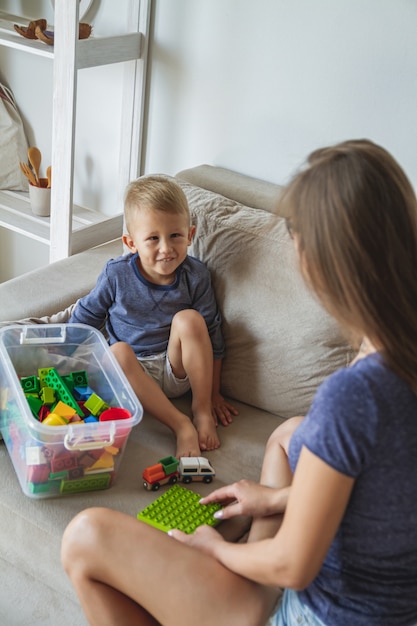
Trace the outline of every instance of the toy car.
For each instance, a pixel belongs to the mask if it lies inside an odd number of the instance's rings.
[[[179,481],[186,483],[194,481],[201,481],[205,483],[211,483],[215,475],[215,470],[209,461],[203,457],[181,457],[179,461],[173,455],[159,460],[156,464],[148,467],[144,470],[142,475],[144,488],[148,490],[157,491],[163,484],[174,484]]]

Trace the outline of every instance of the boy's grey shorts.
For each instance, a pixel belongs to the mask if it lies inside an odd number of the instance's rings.
[[[182,379],[177,378],[174,374],[166,351],[165,352],[147,357],[138,357],[138,361],[142,366],[145,372],[155,380],[168,398],[176,398],[186,393],[190,388],[188,376]]]

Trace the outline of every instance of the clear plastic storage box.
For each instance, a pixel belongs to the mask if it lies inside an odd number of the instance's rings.
[[[63,325],[44,324],[23,326],[13,325],[0,329],[0,429],[23,491],[26,495],[37,498],[51,497],[107,488],[113,484],[132,427],[141,422],[143,411],[141,405],[101,333],[91,327],[79,324]]]

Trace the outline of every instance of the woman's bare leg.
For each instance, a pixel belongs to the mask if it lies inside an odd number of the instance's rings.
[[[220,444],[215,422],[212,412],[212,403],[211,399],[213,378],[213,351],[205,320],[196,310],[188,309],[176,314],[173,318],[168,349],[168,356],[174,373],[179,379],[188,376],[192,393],[192,411],[194,423],[199,435],[199,442],[201,450],[212,450],[218,448]]]
[[[303,419],[303,417],[294,417],[287,420],[274,430],[269,438],[267,443],[261,472],[260,483],[273,488],[281,489],[290,485],[292,481],[292,474],[288,460],[288,448],[291,437],[294,431]],[[275,536],[282,522],[282,515],[253,519],[248,541],[257,541],[266,538]]]
[[[167,397],[156,382],[145,372],[138,361],[132,348],[126,342],[119,342],[112,345],[111,349],[145,410],[170,428],[176,436],[177,442],[176,454],[178,458],[182,456],[198,456],[200,452],[197,432],[189,417],[177,409]]]
[[[214,559],[196,549],[179,542],[162,532],[119,512],[101,508],[93,508],[78,514],[65,530],[62,545],[62,562],[74,586],[90,625],[105,626],[155,625],[160,624],[174,626],[213,626],[261,626],[266,622],[278,594],[277,590],[253,583],[227,570]]]

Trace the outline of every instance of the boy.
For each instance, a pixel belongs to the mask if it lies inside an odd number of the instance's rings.
[[[171,428],[177,439],[177,456],[197,456],[203,451],[217,449],[220,444],[216,429],[218,419],[227,426],[238,411],[220,395],[220,376],[224,345],[221,329],[221,319],[211,284],[209,271],[202,262],[186,254],[196,228],[191,225],[188,203],[184,193],[174,180],[160,176],[145,176],[129,184],[126,191],[124,205],[126,232],[121,239],[131,253],[109,261],[100,275],[94,289],[79,301],[69,321],[87,324],[99,329],[105,321],[111,349],[146,411]],[[168,400],[182,395],[191,388],[193,423]]]

